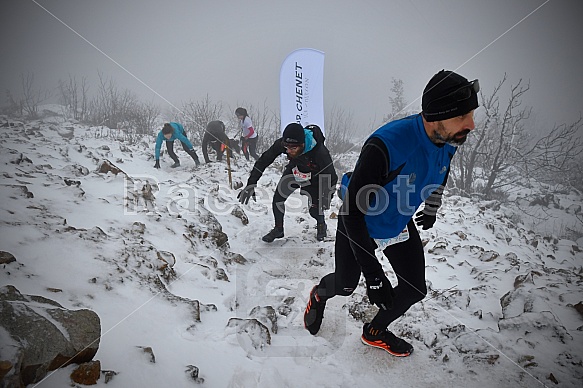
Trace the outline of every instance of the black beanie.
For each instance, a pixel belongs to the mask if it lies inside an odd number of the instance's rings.
[[[422,105],[423,115],[428,122],[440,121],[463,115],[479,107],[477,95],[478,88],[477,81],[470,82],[462,76],[452,71],[441,70],[431,78],[424,90],[422,98]],[[468,91],[463,89],[466,85],[470,91],[469,97],[464,95]],[[459,93],[453,93],[460,89],[463,90]]]
[[[286,126],[283,132],[282,138],[284,143],[295,144],[303,144],[305,141],[305,137],[304,128],[300,124],[296,123],[291,123]]]

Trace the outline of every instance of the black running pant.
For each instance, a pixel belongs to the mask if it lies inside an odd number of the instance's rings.
[[[408,224],[409,236],[408,240],[397,244],[391,245],[384,249],[383,253],[388,259],[398,279],[398,285],[394,287],[393,308],[389,310],[380,309],[371,323],[374,328],[383,329],[387,328],[389,324],[401,316],[414,304],[422,300],[427,292],[425,280],[425,261],[423,247],[419,234],[412,219]],[[335,271],[323,277],[319,284],[317,292],[321,298],[328,299],[336,295],[350,296],[359,284],[361,269],[353,254],[345,229],[342,215],[338,220],[335,247]]]
[[[173,149],[173,147],[174,141],[168,141],[167,139],[166,143],[166,147],[168,152],[168,154],[175,163],[179,163],[179,160]],[[185,143],[181,142],[183,148],[195,161],[199,159],[194,149],[190,150],[189,150],[187,145]]]
[[[255,160],[259,159],[259,155],[257,155],[256,151],[258,139],[258,136],[254,138],[245,139],[247,138],[242,138],[242,150],[246,160],[250,160],[249,155],[251,155]]]
[[[300,194],[308,196],[310,206],[309,207],[309,214],[320,224],[325,222],[324,212],[320,212],[319,205],[319,192],[318,185],[308,184],[310,185],[301,186],[295,179],[293,174],[287,168],[277,185],[272,201],[272,205],[275,221],[275,226],[283,226],[285,207],[285,202],[287,199],[296,189],[301,188]]]

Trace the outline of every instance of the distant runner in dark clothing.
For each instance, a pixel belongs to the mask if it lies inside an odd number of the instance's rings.
[[[202,142],[202,151],[204,159],[206,163],[211,163],[208,154],[208,146],[212,146],[210,147],[217,152],[217,161],[221,161],[224,151],[228,148],[230,141],[228,137],[225,132],[225,126],[223,122],[218,120],[208,122],[206,129]],[[233,154],[229,154],[230,157]]]
[[[424,90],[421,113],[385,124],[372,134],[365,143],[352,174],[342,178],[343,203],[338,221],[335,246],[335,271],[323,277],[311,291],[304,315],[304,326],[314,335],[319,331],[327,300],[337,295],[350,296],[358,285],[362,273],[365,278],[369,302],[379,307],[379,311],[371,322],[364,325],[361,339],[364,344],[382,349],[396,356],[408,356],[413,350],[413,346],[388,330],[389,324],[404,314],[411,306],[424,298],[427,292],[425,282],[425,261],[423,247],[415,223],[424,230],[433,227],[449,172],[451,160],[459,146],[465,142],[467,136],[475,127],[473,115],[478,103],[479,81],[470,81],[454,72],[442,70],[431,79]],[[377,248],[382,250],[397,277],[398,285],[393,288],[375,254]],[[413,217],[418,208],[424,202],[424,208]]]
[[[284,223],[285,201],[296,189],[300,188],[300,193],[308,196],[310,203],[309,213],[317,222],[317,240],[322,241],[326,236],[327,227],[325,222],[324,211],[329,208],[338,178],[329,152],[324,143],[325,138],[320,128],[316,125],[309,125],[305,128],[295,122],[286,126],[282,138],[277,139],[269,149],[262,154],[255,164],[245,187],[240,193],[238,197],[241,203],[247,204],[250,198],[255,196],[255,188],[259,179],[267,167],[272,164],[279,155],[286,153],[289,161],[277,186],[274,195],[272,205],[275,221],[275,227],[266,235],[262,237],[263,241],[270,243],[275,239],[284,237]]]

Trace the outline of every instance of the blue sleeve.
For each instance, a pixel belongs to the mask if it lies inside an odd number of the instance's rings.
[[[160,158],[160,154],[161,148],[164,138],[162,131],[159,131],[159,132],[156,139],[155,152],[155,158],[157,162]]]

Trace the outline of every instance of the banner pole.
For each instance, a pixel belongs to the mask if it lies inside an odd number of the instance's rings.
[[[227,162],[228,174],[229,186],[231,190],[233,189],[232,180],[232,176],[230,160],[230,144],[226,144],[226,150],[227,156],[226,158]]]

